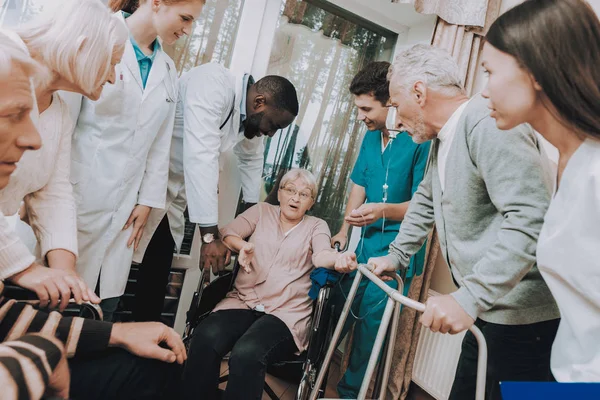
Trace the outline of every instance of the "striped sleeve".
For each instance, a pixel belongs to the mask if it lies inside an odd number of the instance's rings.
[[[39,399],[43,396],[51,376],[61,360],[64,356],[64,348],[60,341],[50,336],[44,336],[36,334],[29,334],[16,341],[11,341],[0,344],[0,386],[2,390],[2,399],[9,400],[22,400]]]
[[[39,333],[56,337],[65,345],[67,357],[105,350],[107,348],[112,330],[112,323],[74,317],[63,317],[59,312],[47,312],[36,310],[30,305],[13,300],[9,300],[1,303],[0,312],[0,341],[15,340],[29,333]]]

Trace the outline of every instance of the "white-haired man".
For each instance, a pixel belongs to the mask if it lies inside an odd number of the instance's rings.
[[[443,256],[450,267],[458,290],[452,294],[429,298],[420,322],[434,332],[458,333],[467,329],[474,323],[482,330],[487,340],[489,355],[488,363],[487,398],[500,399],[499,381],[545,381],[551,378],[549,364],[551,347],[558,325],[559,313],[554,301],[535,264],[536,244],[550,198],[550,186],[547,160],[532,128],[523,125],[508,131],[500,131],[491,117],[486,100],[477,94],[470,99],[465,94],[456,64],[446,51],[429,46],[417,45],[398,55],[389,74],[391,103],[397,110],[397,122],[402,130],[407,130],[417,144],[432,139],[431,157],[426,175],[412,199],[398,235],[392,244],[388,255],[368,260],[380,275],[407,266],[411,256],[419,250],[435,222]],[[450,399],[465,399],[474,397],[477,356],[477,345],[473,336],[466,333]]]
[[[15,239],[11,228],[1,211],[0,213],[0,276],[0,399],[19,399],[40,398],[47,388],[46,394],[58,394],[62,397],[93,399],[153,399],[172,398],[173,385],[178,382],[179,367],[170,363],[183,364],[186,358],[185,349],[180,337],[174,330],[160,323],[128,323],[116,324],[73,317],[63,317],[58,313],[35,309],[27,303],[14,301],[4,297],[4,280],[34,291],[38,294],[45,292],[57,304],[61,292],[69,293],[68,272],[39,265],[23,263],[23,249]],[[39,151],[42,143],[37,127],[30,116],[36,100],[31,81],[39,78],[40,68],[21,46],[0,32],[0,125],[0,201],[15,193],[3,192],[26,151]],[[68,366],[62,356],[69,357]],[[69,368],[72,377],[69,383]]]

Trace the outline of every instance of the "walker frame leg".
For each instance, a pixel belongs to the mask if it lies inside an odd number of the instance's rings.
[[[311,393],[310,400],[316,400],[322,383],[338,341],[363,275],[374,283],[389,296],[367,368],[361,387],[358,398],[362,400],[366,398],[367,390],[389,327],[390,342],[386,349],[385,360],[381,360],[383,364],[383,373],[379,390],[379,398],[383,400],[386,393],[394,346],[393,341],[396,335],[400,316],[400,304],[421,312],[425,311],[425,305],[402,295],[403,285],[399,276],[399,291],[388,286],[377,276],[372,271],[372,265],[359,265],[358,270],[334,333],[333,337],[320,370],[315,387]],[[487,348],[485,338],[479,329],[474,325],[469,329],[477,340],[479,351],[478,355],[477,378],[475,400],[485,400],[485,386],[487,367]]]

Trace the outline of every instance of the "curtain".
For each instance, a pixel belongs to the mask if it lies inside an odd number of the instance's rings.
[[[452,55],[459,65],[465,87],[468,95],[471,95],[477,71],[483,36],[487,29],[498,16],[501,0],[489,0],[485,26],[477,28],[450,24],[439,16],[432,40],[432,45],[448,50]],[[416,311],[404,307],[396,337],[391,371],[387,391],[386,398],[405,400],[411,381],[414,360],[421,327]],[[428,239],[427,255],[423,274],[413,279],[409,293],[410,298],[424,303],[427,299],[433,270],[440,252],[440,246],[435,227]]]
[[[449,23],[456,25],[484,27],[486,22],[488,6],[488,0],[390,0],[395,3],[413,4],[416,11],[422,14],[437,15]]]

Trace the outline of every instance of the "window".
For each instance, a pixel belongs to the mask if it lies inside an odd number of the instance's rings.
[[[276,31],[267,74],[277,74],[290,79],[297,88],[300,104],[299,114],[292,125],[266,141],[264,173],[264,184],[267,200],[271,201],[276,196],[279,178],[291,168],[300,167],[310,169],[317,178],[319,196],[313,210],[313,214],[325,220],[334,234],[340,228],[346,200],[350,174],[366,128],[356,118],[357,114],[352,95],[348,89],[353,76],[368,62],[391,59],[397,35],[321,0],[288,0],[282,2],[280,17]]]
[[[195,23],[193,33],[179,40],[172,46],[165,46],[165,50],[173,59],[180,74],[198,65],[210,62],[217,62],[229,67],[237,32],[238,24],[244,0],[207,0],[200,17]]]
[[[200,17],[196,22],[192,34],[179,40],[172,46],[165,46],[165,50],[173,59],[180,74],[198,65],[210,62],[217,62],[229,67],[237,32],[240,15],[243,7],[244,0],[207,0]],[[195,229],[195,224],[191,223],[186,212],[186,217],[184,237],[179,254],[184,255],[191,255]]]

